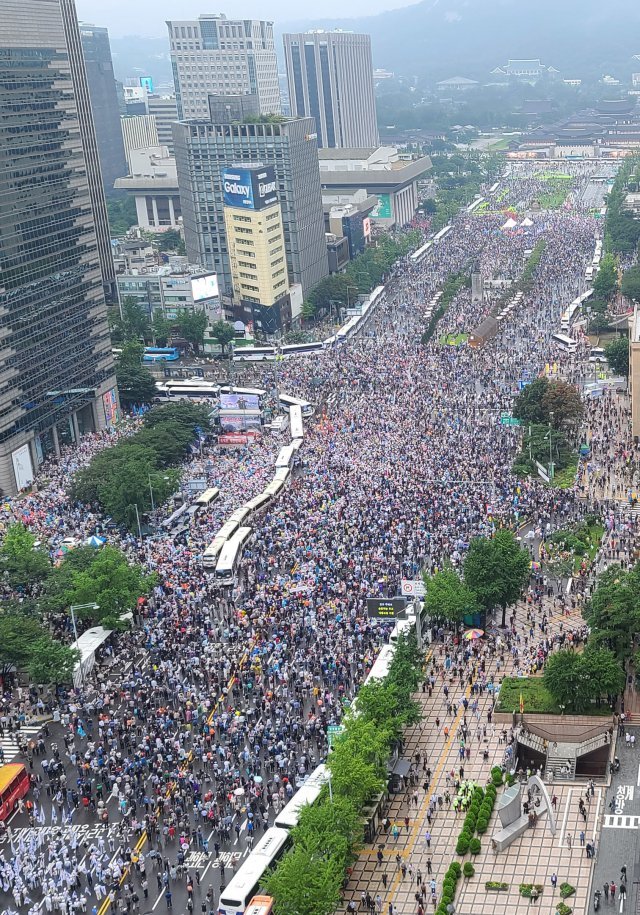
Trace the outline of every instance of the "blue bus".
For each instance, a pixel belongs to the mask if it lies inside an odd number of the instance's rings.
[[[143,362],[151,363],[163,361],[177,361],[180,357],[180,351],[175,347],[145,347],[143,358]]]

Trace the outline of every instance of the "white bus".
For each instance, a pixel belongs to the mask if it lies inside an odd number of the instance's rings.
[[[292,465],[294,452],[292,445],[288,445],[281,449],[276,460],[276,468],[289,467]]]
[[[281,467],[276,470],[274,477],[274,481],[281,481],[285,484],[289,478],[291,474],[291,469],[288,467]]]
[[[267,493],[263,491],[263,492],[253,498],[246,503],[246,507],[252,512],[258,511],[266,506],[270,502],[272,497]]]
[[[197,497],[193,504],[202,508],[206,508],[218,499],[220,495],[220,489],[216,487],[213,487],[206,490]]]
[[[293,405],[300,406],[303,418],[313,415],[314,409],[310,403],[304,400],[290,396],[291,395],[279,394],[279,400],[282,407],[288,413]]]
[[[202,562],[204,568],[216,569],[219,554],[229,538],[235,533],[239,526],[235,521],[227,521],[221,528],[214,539],[205,550],[203,555]]]
[[[551,340],[565,352],[572,353],[576,351],[578,343],[575,340],[562,333],[557,333],[552,335]]]
[[[316,803],[324,785],[328,783],[329,773],[325,765],[321,764],[312,772],[299,790],[293,796],[276,817],[274,821],[274,826],[288,830],[295,828],[298,824],[301,811],[305,805]]]
[[[227,541],[224,545],[220,553],[215,569],[215,580],[217,585],[231,585],[234,583],[239,565],[243,554],[244,548],[252,532],[252,528],[248,527],[240,527]]]
[[[258,891],[264,874],[279,858],[287,847],[290,841],[290,834],[284,829],[273,827],[268,829],[233,877],[220,896],[218,911],[220,915],[243,915],[252,898]]]
[[[246,504],[237,509],[230,517],[228,521],[236,522],[236,526],[241,525],[249,515],[251,511]]]
[[[304,436],[304,431],[302,413],[302,409],[300,405],[295,404],[291,406],[289,413],[291,436],[293,440],[298,439],[302,439]]]
[[[367,683],[375,679],[384,679],[387,675],[396,650],[395,645],[389,644],[382,647],[367,677],[364,682]]]
[[[269,495],[270,498],[275,498],[280,492],[284,485],[284,481],[275,479],[266,486],[264,492]]]

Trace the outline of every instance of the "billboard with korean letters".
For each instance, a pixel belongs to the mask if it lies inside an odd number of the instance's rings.
[[[225,168],[222,179],[224,206],[240,209],[260,210],[277,202],[278,196],[277,179],[272,165],[252,167],[245,166]]]

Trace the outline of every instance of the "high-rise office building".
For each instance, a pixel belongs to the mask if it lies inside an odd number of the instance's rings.
[[[209,118],[208,95],[254,94],[258,97],[259,111],[264,114],[279,113],[281,109],[276,54],[273,33],[273,23],[262,20],[228,20],[224,14],[205,14],[194,20],[177,20],[167,21],[178,114],[179,119]]]
[[[233,318],[247,324],[251,321],[256,331],[265,336],[281,335],[291,329],[291,315],[283,223],[274,166],[238,164],[226,169],[222,176],[225,224],[233,291]]]
[[[149,94],[147,97],[147,106],[148,114],[155,118],[159,145],[168,147],[171,156],[173,153],[173,144],[172,125],[174,121],[178,120],[177,111],[176,99],[175,95],[162,96],[158,94]]]
[[[375,147],[379,144],[376,113],[370,36],[342,31],[311,31],[306,33],[287,34],[283,36],[291,115],[295,117],[312,116],[316,122],[319,147],[341,147],[354,148]]]
[[[0,353],[0,489],[9,495],[30,484],[40,463],[63,444],[74,443],[84,433],[113,424],[117,417],[118,403],[103,284],[105,268],[101,256],[105,237],[110,247],[104,199],[79,32],[73,0],[4,0],[0,25],[0,303],[2,342]]]
[[[223,210],[223,174],[226,168],[236,163],[258,163],[274,166],[282,214],[289,282],[301,284],[304,292],[328,274],[328,265],[315,127],[312,118],[255,121],[253,117],[247,122],[230,121],[221,123],[189,121],[174,124],[174,143],[188,261],[200,264],[217,273],[223,290],[230,297],[233,288]]]
[[[108,32],[106,28],[98,27],[88,24],[80,24],[80,33],[99,156],[105,195],[114,194],[114,181],[128,172],[120,127],[120,115],[117,89],[113,69]]]
[[[148,115],[125,116],[120,119],[121,127],[121,133],[124,143],[124,148],[128,166],[127,174],[131,167],[131,154],[134,150],[159,147],[160,145],[155,117]]]

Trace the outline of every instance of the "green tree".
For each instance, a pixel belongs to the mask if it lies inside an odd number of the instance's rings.
[[[551,655],[545,665],[543,678],[545,687],[558,704],[570,709],[576,696],[578,686],[577,684],[579,657],[575,652],[565,649]]]
[[[590,640],[593,644],[611,649],[619,661],[624,662],[633,654],[633,636],[640,628],[639,574],[637,569],[632,572],[628,572],[613,564],[599,576],[596,589],[590,601],[585,608],[585,617],[591,628]]]
[[[621,292],[623,296],[630,299],[635,302],[640,303],[640,266],[637,265],[632,267],[624,273],[621,284]]]
[[[185,254],[185,245],[179,230],[175,229],[167,229],[158,236],[156,241],[158,249],[162,252],[174,252],[180,255]]]
[[[132,296],[126,296],[121,303],[121,319],[123,336],[125,340],[149,342],[152,338],[151,324],[147,310]]]
[[[618,264],[616,258],[610,253],[604,255],[601,260],[598,272],[593,283],[594,294],[609,301],[615,294],[618,288]]]
[[[152,323],[152,328],[153,338],[156,346],[166,347],[173,331],[174,322],[165,317],[163,313],[159,310],[154,312]]]
[[[116,377],[121,405],[129,407],[135,405],[152,403],[157,392],[156,381],[148,368],[141,363],[120,356],[116,360]]]
[[[550,384],[545,376],[536,379],[522,389],[515,399],[513,406],[513,416],[521,420],[522,424],[542,424],[548,422],[548,415],[544,406],[544,398]]]
[[[208,318],[205,311],[200,311],[183,309],[179,311],[176,317],[176,323],[179,328],[181,334],[193,347],[197,354],[203,345],[204,335],[208,322]]]
[[[325,857],[300,845],[295,845],[293,849],[283,857],[277,867],[267,879],[267,893],[274,898],[274,915],[326,915],[336,910],[340,902],[341,888],[344,877],[344,862],[339,856]]]
[[[363,838],[363,827],[361,817],[351,798],[342,796],[334,796],[332,801],[328,802],[328,790],[324,789],[322,798],[317,804],[304,806],[301,811],[298,826],[292,831],[292,837],[295,843],[300,844],[308,850],[326,857],[331,855],[342,858],[346,863],[354,850],[361,845]]]
[[[615,374],[628,376],[629,372],[629,338],[625,335],[616,338],[608,343],[605,347],[605,356],[610,367]]]
[[[68,554],[48,581],[46,592],[51,609],[66,612],[70,605],[97,604],[97,609],[88,608],[80,611],[77,615],[94,623],[115,622],[123,614],[134,609],[139,598],[148,594],[155,583],[155,577],[144,573],[142,567],[129,563],[126,556],[116,547],[106,546],[94,552],[92,560],[87,564],[84,555],[82,559],[82,567],[78,568],[78,559],[73,558],[74,551]]]
[[[221,346],[223,354],[225,353],[227,345],[235,338],[235,332],[233,326],[224,320],[217,320],[212,326],[210,332],[210,336]]]
[[[0,571],[7,574],[7,579],[11,588],[29,591],[35,585],[45,580],[52,568],[48,553],[36,546],[36,537],[21,523],[14,523],[9,526],[0,549]]]
[[[595,647],[589,644],[581,655],[566,648],[550,656],[545,666],[544,675],[544,685],[558,704],[575,713],[585,712],[594,702],[598,703],[609,696],[616,696],[624,687],[625,675],[620,663],[611,650]]]
[[[466,584],[474,593],[479,604],[488,611],[500,606],[502,612],[502,626],[506,626],[506,608],[520,597],[530,574],[530,556],[526,549],[520,547],[512,532],[508,530],[499,530],[493,538],[474,538],[471,542],[464,563],[464,579]]]
[[[145,414],[144,421],[145,428],[152,428],[169,424],[178,424],[188,431],[193,437],[198,427],[204,429],[210,428],[210,408],[205,405],[183,401],[156,406]]]
[[[111,236],[115,238],[124,236],[131,227],[137,225],[137,213],[135,199],[128,194],[122,197],[111,197],[107,198],[107,208],[109,227]]]
[[[478,608],[478,603],[474,594],[453,568],[446,568],[429,577],[425,574],[424,579],[426,590],[424,601],[427,614],[435,619],[442,619],[455,624],[462,622],[465,615],[477,612]]]
[[[34,644],[46,634],[38,619],[19,613],[12,613],[0,612],[0,672],[4,678],[15,669],[20,670],[25,668]]]
[[[56,686],[71,682],[75,667],[80,657],[80,652],[49,637],[44,637],[34,642],[30,651],[27,666],[27,670],[31,681],[39,685],[47,685],[52,684]]]
[[[395,684],[389,680],[381,681],[374,680],[360,687],[357,704],[358,712],[374,723],[381,732],[388,728],[391,739],[396,741],[400,739],[404,727],[415,725],[421,718],[420,706],[408,696],[404,695],[397,689]]]

